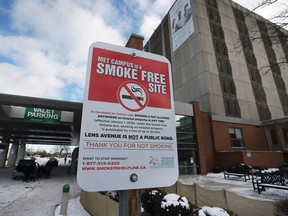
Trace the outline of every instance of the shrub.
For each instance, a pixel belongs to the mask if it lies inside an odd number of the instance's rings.
[[[150,213],[151,216],[158,216],[161,209],[161,203],[163,198],[165,194],[164,192],[158,189],[149,189],[151,190],[146,190],[145,193],[142,194],[141,198],[142,206],[146,212]]]
[[[288,197],[285,198],[278,201],[274,204],[275,208],[275,210],[274,215],[277,216],[283,216],[288,215]]]

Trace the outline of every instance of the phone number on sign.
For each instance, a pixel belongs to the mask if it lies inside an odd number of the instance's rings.
[[[120,165],[120,162],[114,162],[116,161],[112,162],[108,162],[102,161],[98,162],[94,161],[96,162],[83,162],[83,165]]]

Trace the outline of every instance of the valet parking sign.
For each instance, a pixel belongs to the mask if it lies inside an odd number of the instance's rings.
[[[77,176],[78,183],[83,190],[90,191],[121,190],[147,188],[169,186],[175,183],[178,178],[178,164],[174,105],[171,68],[170,63],[165,57],[133,49],[113,45],[100,42],[96,42],[90,46],[86,80],[86,85],[83,103],[82,124],[81,128]]]

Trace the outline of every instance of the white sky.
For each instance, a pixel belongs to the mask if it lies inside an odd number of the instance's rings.
[[[55,151],[55,147],[57,146],[51,145],[42,145],[32,144],[34,145],[30,144],[27,144],[26,146],[26,150],[28,149],[32,149],[34,151],[40,151],[44,150],[48,153],[54,153]],[[74,148],[78,147],[76,146],[69,146],[71,154],[73,152]]]
[[[4,93],[72,101],[82,101],[89,45],[96,41],[101,41],[118,45],[124,46],[132,32],[141,35],[148,39],[174,2],[174,0],[137,0],[133,1],[123,0],[77,0],[72,1],[54,0],[35,1],[31,0],[0,0],[0,82],[0,92]],[[254,7],[258,1],[244,0],[235,1],[250,9]],[[258,11],[261,15],[269,17],[272,11],[274,13],[282,7]]]

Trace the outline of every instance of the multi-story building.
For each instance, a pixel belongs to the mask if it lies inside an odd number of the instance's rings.
[[[182,135],[178,132],[178,150],[184,149],[188,155],[194,155],[188,159],[181,159],[183,154],[179,154],[179,163],[184,162],[196,165],[198,172],[205,173],[216,167],[224,168],[242,162],[248,165],[257,166],[277,167],[281,164],[288,161],[288,97],[287,93],[288,81],[288,68],[281,64],[276,63],[278,58],[288,62],[287,56],[288,50],[287,41],[282,36],[288,34],[279,28],[277,32],[280,43],[276,43],[270,38],[272,24],[258,15],[229,0],[177,0],[147,42],[143,50],[165,56],[171,61],[173,77],[175,101],[193,104],[194,108],[199,106],[200,112],[194,112],[194,117],[188,121],[193,121],[195,139],[188,139],[190,142],[181,143]],[[183,117],[178,120],[177,130],[181,132],[188,119]],[[255,40],[251,38],[260,38]]]

